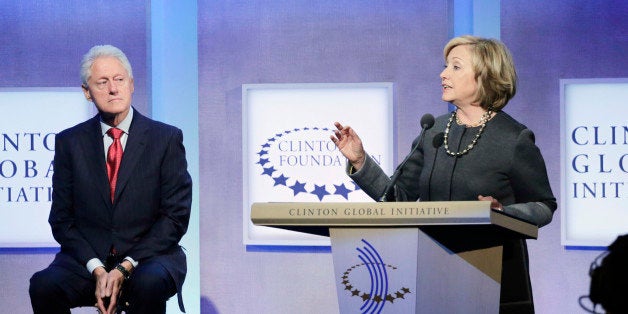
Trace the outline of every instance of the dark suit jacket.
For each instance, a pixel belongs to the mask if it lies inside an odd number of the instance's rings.
[[[163,265],[172,276],[179,292],[179,304],[182,310],[181,289],[186,273],[186,257],[178,243],[187,230],[191,207],[191,179],[188,172],[181,132],[178,128],[148,119],[135,110],[121,163],[113,205],[110,198],[103,140],[99,115],[56,135],[54,165],[52,205],[49,220],[54,238],[60,243],[61,249],[52,264],[70,269],[81,275],[92,278],[86,268],[86,262],[95,256],[104,262],[113,246],[121,257],[129,256],[140,263],[152,259]]]

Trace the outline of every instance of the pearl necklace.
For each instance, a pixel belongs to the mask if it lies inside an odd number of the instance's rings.
[[[457,152],[453,152],[449,150],[448,140],[448,136],[451,128],[452,123],[455,118],[457,122],[459,121],[456,115],[456,111],[453,111],[451,116],[447,124],[446,128],[444,132],[444,147],[448,155],[456,157],[463,155],[469,152],[476,144],[485,127],[488,120],[490,120],[493,111],[489,109],[482,117],[478,123],[481,126],[478,132],[475,136],[471,143],[464,150]]]

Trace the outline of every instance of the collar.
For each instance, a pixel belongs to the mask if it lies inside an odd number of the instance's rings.
[[[131,105],[129,112],[123,121],[122,121],[116,126],[117,128],[122,130],[124,133],[128,135],[129,133],[130,126],[133,119],[133,115],[134,111],[133,107]],[[100,118],[100,123],[102,135],[104,137],[106,133],[111,127],[105,123]]]

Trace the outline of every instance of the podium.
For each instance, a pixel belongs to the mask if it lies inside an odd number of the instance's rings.
[[[454,202],[316,203],[253,203],[251,211],[251,219],[254,224],[320,235],[329,236],[331,241],[337,296],[341,313],[499,313],[499,307],[503,244],[507,240],[521,238],[536,238],[538,234],[537,226],[507,215],[503,212],[490,209],[490,201],[458,201]]]

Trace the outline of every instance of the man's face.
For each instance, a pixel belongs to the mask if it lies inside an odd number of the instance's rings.
[[[130,78],[126,70],[118,59],[113,57],[98,57],[91,66],[91,75],[88,79],[87,86],[83,86],[83,90],[86,98],[94,103],[104,120],[114,119],[118,122],[122,121],[128,113],[131,105],[132,97],[134,90],[134,83],[132,78]]]

